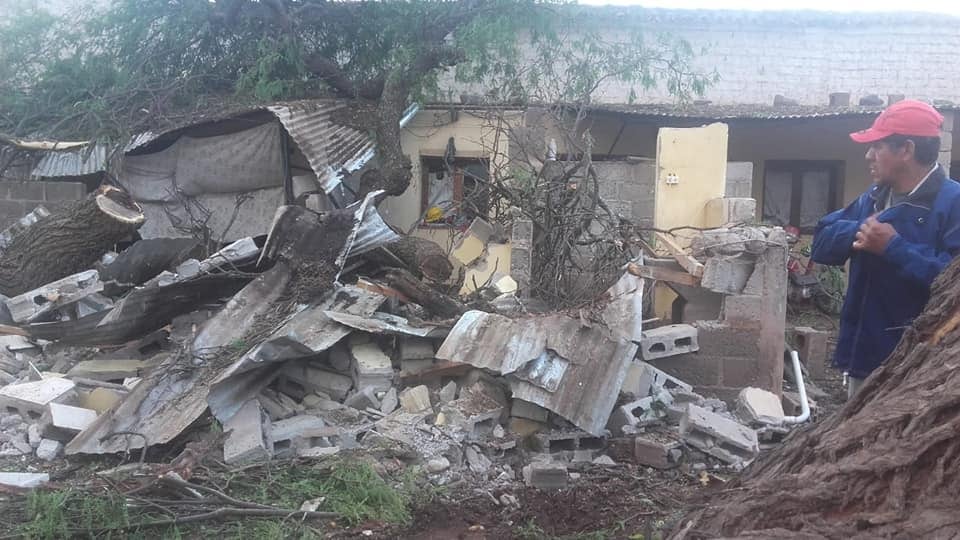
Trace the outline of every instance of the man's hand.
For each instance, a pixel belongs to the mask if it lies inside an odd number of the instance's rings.
[[[855,240],[852,246],[853,249],[868,252],[878,255],[882,255],[891,239],[897,234],[896,230],[888,223],[881,223],[874,216],[870,216],[860,227],[860,229],[856,234]]]

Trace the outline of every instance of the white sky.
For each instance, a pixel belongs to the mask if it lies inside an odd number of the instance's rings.
[[[599,5],[639,5],[647,7],[689,9],[777,10],[861,11],[880,12],[905,11],[939,13],[960,15],[960,2],[955,0],[776,0],[579,0],[580,4]]]

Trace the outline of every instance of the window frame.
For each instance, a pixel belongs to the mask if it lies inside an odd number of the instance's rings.
[[[844,184],[843,173],[846,161],[838,160],[765,160],[764,164],[762,194],[762,204],[759,210],[761,220],[767,220],[764,214],[767,192],[767,177],[770,172],[791,173],[790,213],[787,225],[792,225],[800,228],[801,234],[813,234],[815,227],[800,227],[802,196],[803,176],[805,172],[826,170],[829,176],[828,213],[841,208]]]
[[[449,171],[453,182],[453,203],[462,204],[465,192],[465,170],[467,165],[478,164],[485,166],[489,176],[490,159],[486,157],[458,157],[453,160],[453,171]],[[420,210],[421,216],[425,216],[430,204],[430,185],[429,178],[431,169],[425,165],[429,162],[443,162],[443,156],[421,155],[420,160],[421,193],[420,202]],[[455,225],[447,223],[427,223],[422,219],[418,227],[429,228],[454,228]],[[476,216],[486,220],[488,216]]]

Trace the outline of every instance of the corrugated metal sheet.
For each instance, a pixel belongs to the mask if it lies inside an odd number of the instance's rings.
[[[362,157],[373,152],[374,143],[365,132],[335,123],[332,116],[335,112],[348,106],[345,101],[322,100],[314,100],[277,104],[265,108],[278,118],[307,159],[325,192],[329,193],[340,184],[339,172],[343,169],[352,170],[363,166],[365,162]]]
[[[685,118],[707,120],[732,120],[743,119],[766,120],[779,120],[870,116],[878,114],[885,107],[839,107],[817,106],[778,106],[745,104],[727,105],[701,104],[650,104],[636,105],[598,104],[591,107],[592,111],[624,114],[635,116],[658,118]],[[942,110],[952,110],[952,107],[941,107]]]
[[[446,329],[433,325],[414,326],[405,318],[387,313],[378,312],[366,317],[334,311],[325,311],[324,314],[331,319],[348,327],[370,333],[385,334],[401,334],[422,337],[444,337],[447,333]]]
[[[31,172],[31,177],[49,178],[81,176],[99,173],[107,170],[108,163],[107,159],[108,151],[105,146],[99,145],[91,149],[83,148],[67,151],[52,151],[44,153],[40,160]]]
[[[482,369],[489,369],[508,376],[514,397],[540,405],[562,416],[581,429],[595,435],[602,434],[637,348],[635,344],[614,337],[603,326],[587,326],[577,319],[558,314],[517,319],[471,310],[462,316],[435,355],[440,359],[466,363]]]

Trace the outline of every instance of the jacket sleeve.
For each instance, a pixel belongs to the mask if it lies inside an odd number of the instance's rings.
[[[938,245],[934,246],[908,242],[898,234],[891,239],[884,252],[884,258],[895,266],[899,275],[903,278],[924,286],[929,287],[940,273],[948,266],[955,255],[960,252],[960,202],[954,204],[945,223],[944,232]]]
[[[834,266],[839,266],[845,264],[851,253],[856,234],[859,229],[861,208],[863,196],[861,196],[847,207],[824,216],[817,225],[811,248],[811,257],[815,263]]]

